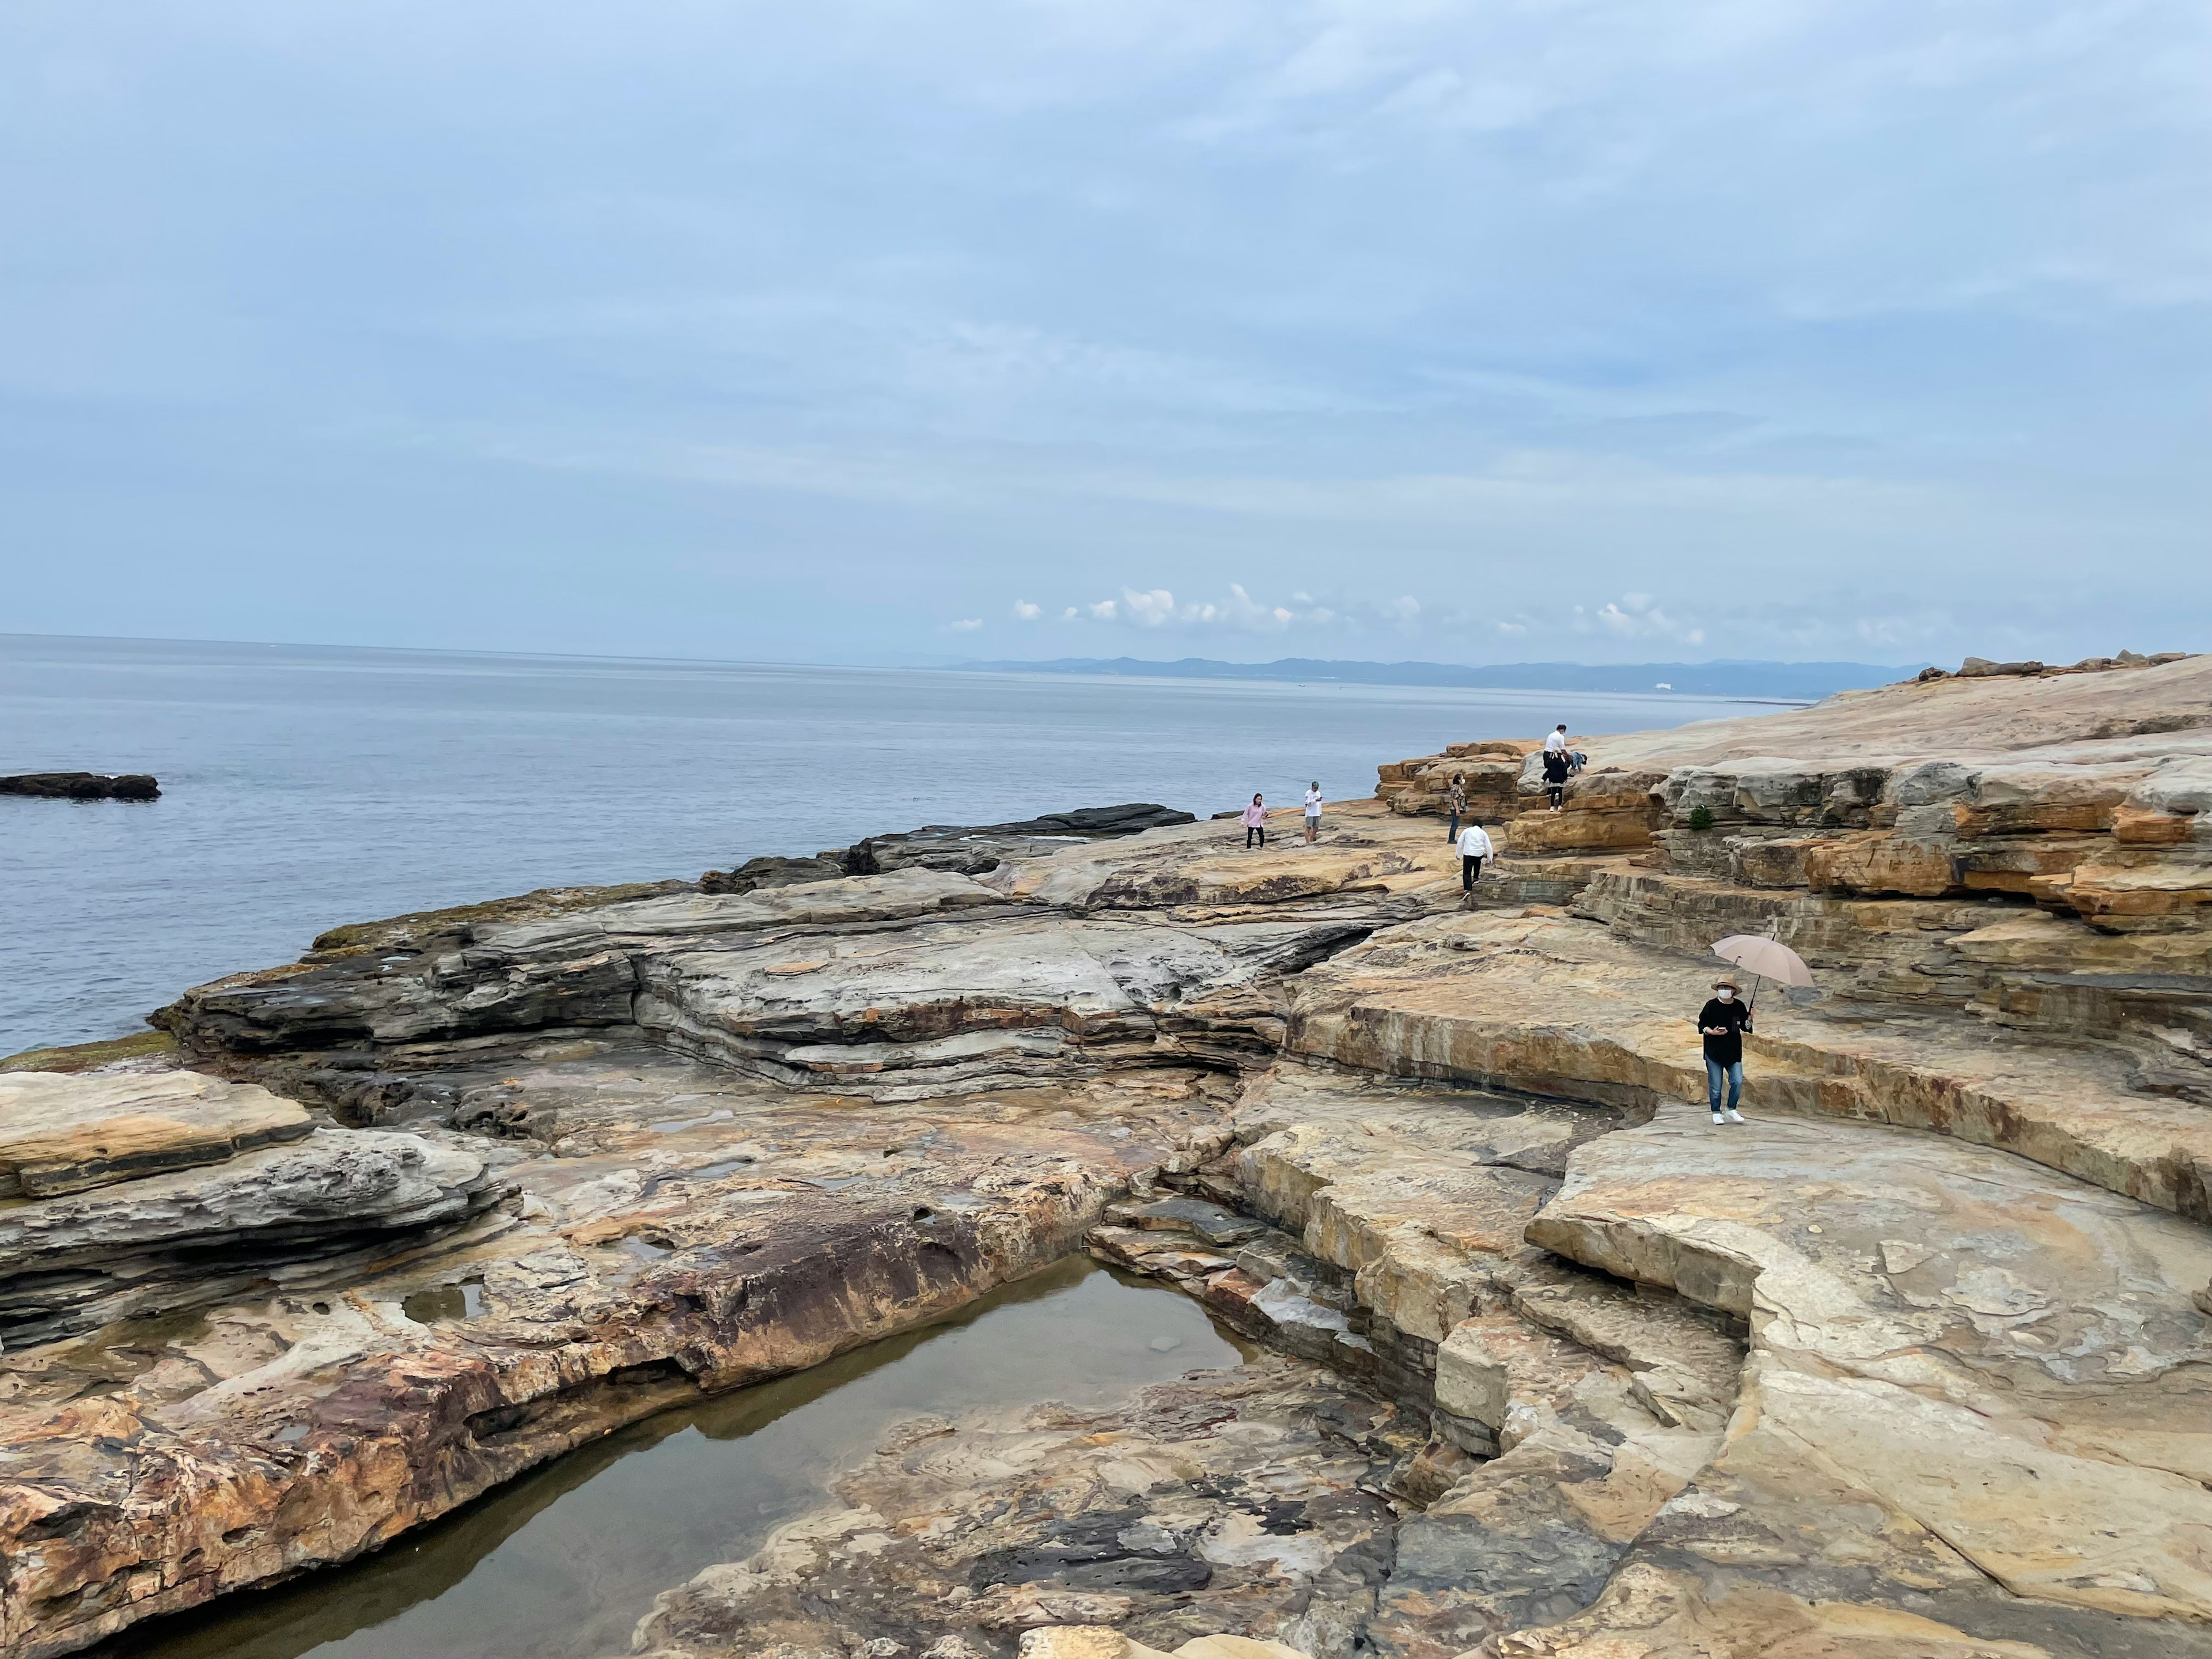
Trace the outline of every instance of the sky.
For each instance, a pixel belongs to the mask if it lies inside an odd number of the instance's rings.
[[[2212,9],[2193,0],[945,0],[927,3],[348,0],[9,0],[0,22],[0,630],[820,661],[1094,656],[1628,661],[1751,658],[1904,662],[2212,647]]]

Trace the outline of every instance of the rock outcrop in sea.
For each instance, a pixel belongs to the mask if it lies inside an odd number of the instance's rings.
[[[667,1589],[636,1635],[652,1656],[1232,1653],[1240,1637],[1328,1659],[2212,1659],[2212,659],[2119,658],[2058,671],[2007,663],[1685,730],[1577,739],[1593,763],[1550,812],[1526,743],[1484,743],[1382,767],[1377,799],[1335,808],[1322,842],[1246,853],[1232,825],[1185,822],[1119,836],[1024,825],[878,840],[875,866],[541,895],[332,931],[301,963],[199,987],[160,1013],[167,1054],[46,1053],[0,1085],[0,1643],[12,1659],[70,1652],[137,1620],[368,1552],[544,1461],[663,1407],[812,1364],[1083,1249],[1198,1297],[1255,1357],[1103,1407],[1033,1406],[908,1422],[757,1552]],[[1709,1124],[1696,1030],[1716,938],[1771,933],[1814,965],[1818,991],[1761,997],[1742,1127]],[[1468,900],[1438,814],[1458,771],[1504,854]]]
[[[157,780],[150,775],[131,774],[112,775],[81,772],[0,775],[0,795],[77,800],[113,799],[129,801],[147,801],[157,799],[161,793]]]

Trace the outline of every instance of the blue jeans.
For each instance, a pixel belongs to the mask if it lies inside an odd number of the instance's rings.
[[[1449,813],[1450,823],[1448,833],[1448,841],[1455,842],[1458,836],[1460,816],[1457,811],[1454,811]]]
[[[1711,1109],[1718,1113],[1722,1109],[1723,1078],[1728,1083],[1727,1108],[1732,1110],[1738,1107],[1743,1086],[1743,1067],[1741,1060],[1726,1065],[1708,1056],[1705,1060],[1709,1088],[1709,1100]]]

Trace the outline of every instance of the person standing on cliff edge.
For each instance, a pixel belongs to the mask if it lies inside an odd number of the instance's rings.
[[[1304,798],[1304,841],[1306,844],[1314,844],[1317,840],[1323,801],[1317,781],[1311,781]]]
[[[1257,844],[1263,851],[1266,844],[1265,811],[1261,794],[1255,793],[1249,805],[1243,811],[1243,821],[1246,828],[1246,850],[1251,850],[1257,838]]]
[[[1743,1085],[1742,1037],[1753,1032],[1753,1011],[1741,1000],[1741,989],[1733,977],[1725,975],[1712,982],[1713,994],[1698,1017],[1708,1079],[1709,1102],[1714,1124],[1746,1122],[1738,1108]],[[1723,1103],[1723,1080],[1729,1084],[1724,1115]]]
[[[1463,774],[1453,774],[1449,793],[1450,824],[1448,833],[1448,842],[1456,842],[1460,831],[1460,819],[1467,811],[1467,797]]]

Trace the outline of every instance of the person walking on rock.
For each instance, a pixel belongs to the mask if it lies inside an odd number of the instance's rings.
[[[1541,762],[1549,811],[1555,812],[1562,811],[1564,789],[1571,772],[1570,756],[1564,745],[1556,749],[1547,746],[1543,753]]]
[[[1455,843],[1459,837],[1461,818],[1467,810],[1467,795],[1463,774],[1453,774],[1449,793],[1450,820],[1448,841]]]
[[[1702,1038],[1713,1124],[1745,1122],[1738,1107],[1743,1086],[1742,1037],[1753,1032],[1753,1011],[1742,1001],[1741,989],[1733,977],[1724,975],[1712,982],[1713,995],[1701,1009],[1698,1020]],[[1723,1080],[1728,1084],[1725,1113],[1723,1103]]]
[[[1323,799],[1316,781],[1311,781],[1304,798],[1304,841],[1308,845],[1316,842],[1320,825]]]
[[[1492,845],[1485,830],[1479,824],[1470,823],[1460,833],[1456,842],[1462,856],[1463,894],[1472,894],[1474,884],[1480,878],[1484,859],[1493,856]]]
[[[1243,821],[1246,828],[1246,849],[1250,850],[1256,843],[1263,851],[1266,844],[1265,811],[1261,793],[1255,793],[1249,805],[1243,811]]]

